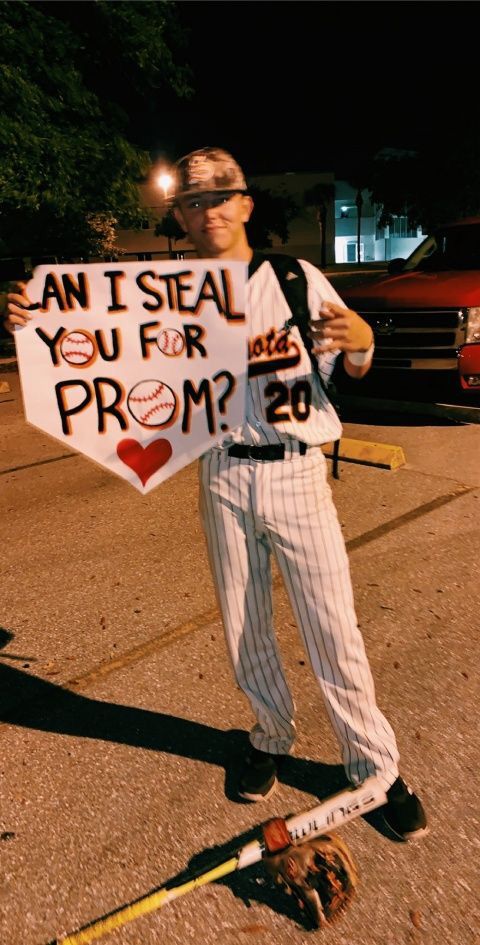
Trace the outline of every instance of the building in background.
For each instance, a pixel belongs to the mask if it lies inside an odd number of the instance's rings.
[[[335,263],[335,177],[333,172],[312,173],[308,172],[287,172],[280,174],[254,176],[249,178],[249,183],[253,186],[292,198],[298,209],[297,215],[289,225],[289,241],[284,245],[276,235],[272,237],[272,250],[305,259],[315,265],[324,267]]]
[[[147,182],[140,185],[139,189],[142,203],[147,212],[145,226],[140,230],[126,230],[118,229],[117,234],[117,243],[120,251],[125,254],[125,258],[142,259],[151,259],[153,254],[169,255],[169,241],[166,236],[155,236],[155,226],[165,215],[168,209],[167,196],[164,189],[158,182],[158,174]],[[187,247],[193,255],[193,249],[191,245]],[[174,250],[179,249],[175,243]]]
[[[334,172],[311,173],[287,172],[282,174],[255,176],[250,178],[251,185],[290,196],[298,206],[298,214],[290,224],[288,243],[283,244],[277,236],[272,238],[272,249],[305,259],[318,266],[337,264],[373,263],[408,256],[425,237],[420,228],[410,229],[406,216],[398,216],[385,228],[378,227],[379,208],[371,203],[367,189],[361,192],[360,241],[358,241],[358,193],[346,180],[335,180]],[[186,255],[195,255],[189,240],[169,241],[166,236],[155,236],[155,223],[163,217],[167,209],[165,194],[154,180],[141,186],[142,200],[151,217],[149,225],[142,230],[119,230],[117,243],[127,257],[168,255],[169,251]],[[322,257],[322,239],[325,243]],[[358,259],[358,242],[361,250]]]
[[[410,228],[406,216],[395,216],[389,226],[380,229],[377,223],[381,208],[371,203],[368,191],[363,189],[359,202],[357,192],[347,181],[339,180],[335,182],[335,263],[372,262],[390,260],[397,257],[406,258],[425,237],[420,227]],[[360,241],[358,241],[358,228],[359,204],[361,212],[360,217]],[[360,243],[360,259],[358,259],[358,242]]]
[[[319,173],[288,173],[250,177],[249,182],[252,186],[291,197],[298,208],[298,214],[289,226],[289,241],[284,245],[278,237],[272,238],[272,251],[283,252],[303,258],[320,267],[322,260],[327,265],[335,262],[335,181],[333,172]],[[167,202],[160,186],[153,180],[140,186],[142,201],[149,213],[151,224],[141,231],[119,230],[117,240],[119,246],[127,256],[142,254],[147,258],[151,253],[169,253],[168,238],[155,235],[155,224],[167,211]],[[189,240],[175,240],[173,247],[174,252],[192,256],[193,250]],[[321,205],[306,202],[309,194],[314,198],[321,200]]]
[[[378,228],[379,208],[373,205],[366,190],[361,192],[361,203],[356,190],[346,180],[335,180],[334,172],[287,172],[280,174],[254,176],[249,179],[252,186],[291,197],[298,208],[298,213],[289,226],[289,240],[284,245],[278,237],[272,237],[272,250],[303,258],[324,269],[336,264],[375,263],[399,257],[407,257],[424,238],[421,229],[409,230],[407,218],[403,216],[395,217],[389,227]],[[195,256],[195,251],[187,238],[176,240],[171,237],[156,235],[155,226],[165,215],[168,209],[168,194],[159,182],[158,174],[140,186],[141,198],[146,211],[145,224],[141,230],[117,230],[118,253],[127,260],[166,258],[170,255],[183,256]],[[14,266],[20,266],[22,272],[41,261],[7,259],[0,261],[0,279],[23,278]],[[360,239],[358,240],[358,204],[361,208],[360,225]]]

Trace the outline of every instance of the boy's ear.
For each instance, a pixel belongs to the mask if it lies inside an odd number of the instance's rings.
[[[243,223],[247,223],[249,220],[251,215],[254,208],[254,203],[250,195],[243,195],[242,198],[243,207],[242,220]]]

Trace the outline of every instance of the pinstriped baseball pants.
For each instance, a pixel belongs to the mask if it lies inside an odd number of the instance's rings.
[[[273,628],[272,613],[271,553],[276,557],[310,663],[321,690],[330,720],[338,739],[348,778],[356,785],[371,775],[377,775],[387,789],[398,776],[398,753],[394,733],[377,706],[373,681],[355,612],[349,565],[344,541],[327,479],[325,458],[320,448],[311,448],[301,457],[295,444],[286,448],[285,460],[260,462],[229,457],[226,450],[213,449],[200,460],[200,511],[228,647],[237,682],[249,700],[257,720],[249,739],[259,750],[281,754],[290,753],[295,737],[294,704],[287,684]]]

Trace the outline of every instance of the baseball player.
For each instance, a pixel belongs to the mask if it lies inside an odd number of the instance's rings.
[[[314,369],[298,328],[288,324],[292,314],[270,263],[249,247],[245,227],[254,208],[242,170],[231,155],[218,148],[205,148],[188,155],[177,162],[174,213],[201,257],[240,260],[249,265],[245,312],[249,320],[249,376],[245,424],[200,459],[200,509],[229,652],[238,683],[250,702],[256,721],[250,735],[251,744],[239,780],[239,795],[254,802],[267,799],[275,789],[280,760],[292,751],[295,737],[294,706],[283,669],[272,623],[271,554],[275,556],[287,589],[300,633],[340,746],[347,777],[355,786],[375,774],[387,791],[388,802],[382,809],[387,825],[403,840],[427,833],[426,817],[420,801],[399,775],[397,747],[393,730],[377,706],[373,682],[355,612],[347,553],[331,494],[321,445],[341,436],[341,424]],[[311,336],[321,376],[327,382],[338,354],[342,351],[347,374],[360,379],[369,369],[373,352],[373,332],[358,314],[345,308],[339,296],[321,272],[306,261],[300,261],[307,278]],[[6,328],[26,323],[22,294],[11,294]]]
[[[356,618],[346,548],[327,481],[326,462],[320,446],[341,436],[341,424],[312,365],[298,328],[285,328],[292,314],[270,263],[249,247],[245,227],[254,206],[242,170],[232,156],[218,148],[204,148],[185,156],[176,165],[175,216],[201,257],[243,260],[249,267],[246,303],[250,340],[246,422],[220,446],[209,451],[200,461],[200,509],[229,651],[238,684],[249,699],[257,721],[250,734],[251,747],[239,780],[239,795],[255,802],[269,797],[276,787],[279,762],[292,750],[295,737],[294,706],[284,673],[272,623],[271,554],[275,556],[286,586],[302,639],[340,745],[347,778],[356,785],[375,774],[387,790],[388,803],[381,809],[390,828],[404,840],[427,833],[426,817],[420,801],[398,774],[398,753],[394,733],[376,704],[373,681]],[[307,277],[311,332],[321,374],[327,382],[339,351],[344,353],[344,366],[349,376],[361,378],[369,369],[374,348],[372,330],[357,314],[347,309],[327,279],[311,263],[300,261]]]

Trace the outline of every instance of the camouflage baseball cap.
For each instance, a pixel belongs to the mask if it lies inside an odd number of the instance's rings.
[[[208,147],[191,152],[177,162],[175,166],[175,182],[173,198],[192,196],[203,193],[226,192],[245,192],[247,188],[245,177],[239,165],[229,153],[219,148]]]

